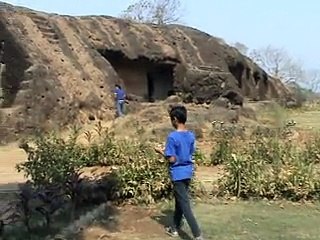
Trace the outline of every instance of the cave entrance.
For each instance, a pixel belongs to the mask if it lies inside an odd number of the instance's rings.
[[[105,57],[115,70],[120,78],[123,82],[125,90],[128,94],[132,94],[141,97],[147,101],[164,100],[173,92],[174,72],[175,63],[169,62],[156,62],[149,59],[145,57],[140,57],[137,59],[132,60],[128,58],[120,51],[106,50],[98,51]]]

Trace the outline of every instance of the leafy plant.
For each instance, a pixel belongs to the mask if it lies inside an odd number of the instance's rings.
[[[305,147],[303,153],[302,152],[303,158],[303,160],[308,162],[311,163],[317,164],[320,163],[320,135],[316,135],[315,138],[313,138],[305,143],[304,146]]]
[[[253,159],[249,157],[251,156],[231,154],[232,157],[229,162],[226,163],[226,169],[227,173],[225,177],[225,182],[222,183],[223,188],[227,191],[228,194],[234,195],[238,197],[242,197],[246,198],[253,195],[253,196],[260,192],[261,192],[261,180],[262,172],[264,165],[259,161]]]
[[[87,131],[83,134],[85,134],[85,138],[88,143],[91,144],[94,138],[91,131]]]
[[[290,141],[281,141],[277,139],[260,138],[255,140],[242,149],[242,151],[232,155],[228,162],[225,163],[225,167],[226,173],[219,183],[221,195],[242,197],[243,198],[251,198],[249,197],[274,199],[283,198],[296,201],[302,199],[318,199],[319,195],[319,172],[317,172],[313,165],[317,158],[317,154],[312,155],[313,148],[304,149],[295,147]]]
[[[228,161],[230,158],[233,150],[232,148],[232,144],[231,144],[229,139],[225,138],[222,138],[218,140],[213,152],[211,155],[211,164],[213,165],[217,165],[228,162]]]
[[[83,148],[76,143],[76,138],[72,136],[66,141],[54,135],[47,135],[37,138],[34,142],[35,148],[28,149],[28,160],[16,166],[19,172],[23,171],[26,177],[31,179],[36,186],[44,186],[54,184],[59,184],[64,185],[68,180],[70,174],[78,171],[85,165]]]
[[[230,159],[232,154],[234,145],[237,137],[241,139],[243,138],[245,129],[243,128],[238,129],[234,124],[230,126],[228,126],[224,123],[223,122],[217,123],[219,122],[213,122],[213,130],[211,134],[214,138],[216,142],[214,146],[213,151],[210,156],[212,165],[218,165],[223,164],[223,163],[228,161],[229,157]]]
[[[197,165],[209,166],[210,164],[210,162],[205,155],[200,149],[197,149],[195,152],[194,156],[194,160]]]
[[[168,167],[165,161],[155,153],[152,147],[138,142],[134,142],[129,145],[120,145],[122,146],[127,146],[121,150],[127,158],[127,163],[118,167],[116,172],[119,182],[119,190],[117,193],[118,200],[124,200],[128,199],[137,203],[152,203],[168,197],[171,195],[171,184],[168,172]]]
[[[100,120],[96,125],[94,131],[95,129],[95,131],[99,137],[100,139],[102,137],[104,133],[104,129]]]

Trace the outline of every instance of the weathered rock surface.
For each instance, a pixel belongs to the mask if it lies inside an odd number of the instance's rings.
[[[65,126],[74,123],[83,123],[88,121],[88,116],[95,116],[99,115],[99,119],[109,119],[113,117],[113,102],[112,89],[115,83],[123,84],[128,93],[148,99],[163,99],[173,91],[180,92],[186,102],[208,103],[220,97],[229,90],[237,91],[243,96],[260,100],[274,98],[285,97],[291,93],[281,83],[269,78],[267,74],[249,59],[240,54],[237,50],[227,45],[220,40],[205,33],[189,27],[174,25],[163,27],[132,23],[119,19],[103,16],[72,17],[47,14],[13,6],[0,2],[0,38],[5,40],[4,61],[6,65],[6,70],[2,77],[1,87],[4,91],[4,98],[0,110],[0,125],[10,129],[14,129],[14,133]]]

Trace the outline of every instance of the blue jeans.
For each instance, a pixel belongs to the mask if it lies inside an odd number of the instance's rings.
[[[124,114],[124,109],[125,101],[123,100],[117,100],[116,103],[117,115],[118,117],[122,117]]]

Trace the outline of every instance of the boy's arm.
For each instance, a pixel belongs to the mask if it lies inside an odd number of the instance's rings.
[[[165,148],[164,150],[160,148],[155,148],[156,152],[157,152],[163,156],[165,158],[171,163],[175,163],[176,161],[176,157],[174,145],[174,140],[170,137],[168,137]]]
[[[160,154],[161,155],[171,163],[174,163],[176,160],[176,158],[172,156],[171,157],[167,157],[164,152],[164,150],[159,148],[155,148],[156,152]]]
[[[166,156],[165,152],[166,151],[160,148],[155,148],[155,151],[161,155],[165,158],[171,163],[174,163],[176,160],[177,159],[173,156],[169,156],[171,157]]]

